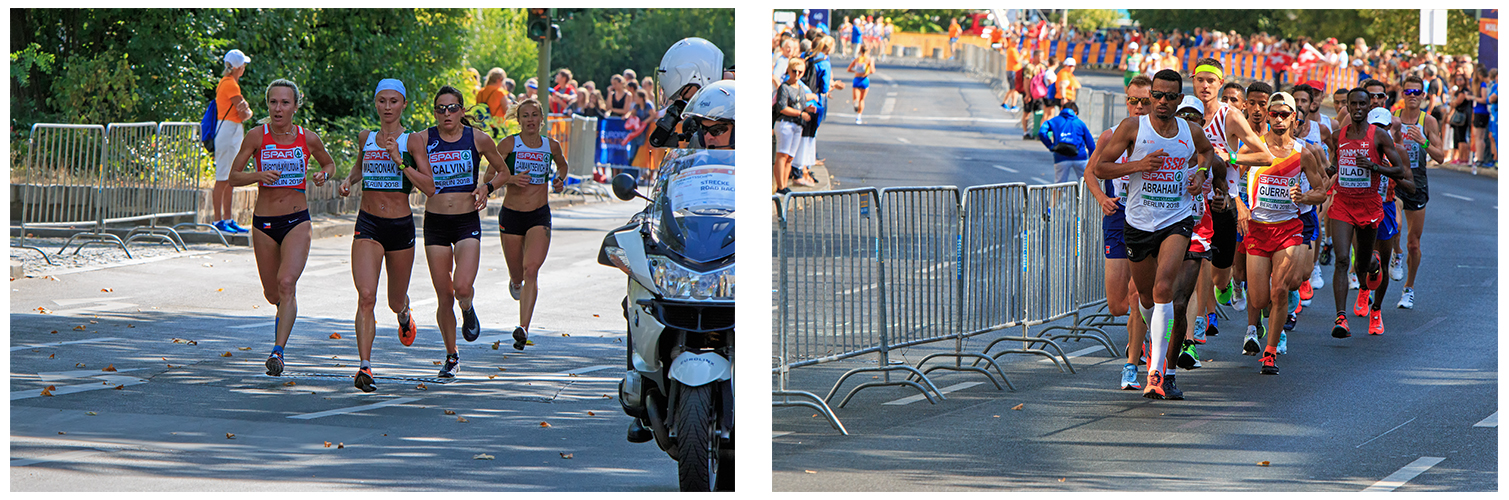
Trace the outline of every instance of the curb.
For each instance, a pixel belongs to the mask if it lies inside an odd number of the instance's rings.
[[[1433,169],[1439,169],[1450,170],[1488,178],[1497,179],[1499,171],[1495,168],[1479,168],[1476,174],[1472,174],[1472,167],[1468,165],[1438,164],[1430,165],[1426,168]]]

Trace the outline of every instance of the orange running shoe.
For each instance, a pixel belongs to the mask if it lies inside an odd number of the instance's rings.
[[[1147,381],[1144,386],[1143,397],[1150,399],[1166,399],[1166,395],[1163,386],[1163,377],[1162,370],[1150,370],[1148,374]]]
[[[417,328],[413,318],[411,309],[406,308],[405,313],[399,316],[399,338],[401,343],[405,346],[411,346],[416,338]],[[404,316],[408,316],[406,322]]]
[[[1382,335],[1384,332],[1384,326],[1381,317],[1381,310],[1373,310],[1370,315],[1369,328],[1369,335]]]
[[[1370,299],[1371,290],[1359,290],[1357,296],[1357,300],[1353,311],[1356,316],[1360,317],[1364,317],[1368,316],[1367,312],[1370,304]]]
[[[1347,321],[1344,312],[1338,312],[1332,334],[1333,338],[1345,338],[1350,337]]]
[[[1314,292],[1309,280],[1304,280],[1299,289],[1299,294],[1302,300],[1310,300],[1313,298]]]

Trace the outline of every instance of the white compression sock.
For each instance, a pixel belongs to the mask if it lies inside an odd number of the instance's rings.
[[[1166,369],[1165,359],[1174,317],[1174,309],[1172,303],[1156,304],[1155,302],[1150,315],[1148,337],[1151,341],[1151,353],[1148,353],[1148,364],[1150,371],[1155,367],[1159,369]]]

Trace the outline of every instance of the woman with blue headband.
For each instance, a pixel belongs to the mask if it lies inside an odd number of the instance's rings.
[[[416,326],[412,316],[407,292],[414,256],[415,227],[408,198],[415,185],[427,195],[434,195],[434,184],[426,155],[411,155],[409,151],[424,151],[425,144],[406,132],[400,120],[407,104],[405,87],[400,80],[384,79],[378,83],[374,99],[380,122],[379,131],[359,131],[357,143],[364,144],[361,156],[339,188],[340,196],[348,196],[356,183],[361,183],[362,197],[352,245],[352,275],[358,291],[358,305],[355,326],[361,365],[355,377],[355,386],[365,392],[376,390],[370,366],[371,351],[376,333],[374,310],[380,274],[385,263],[389,273],[387,298],[390,309],[397,314],[400,343],[411,346],[416,336]]]

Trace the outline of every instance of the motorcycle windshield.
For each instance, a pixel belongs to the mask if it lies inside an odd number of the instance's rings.
[[[706,263],[722,260],[734,253],[734,152],[730,150],[674,150],[662,165],[662,183],[656,201],[658,210],[657,237],[668,249],[693,262]]]

